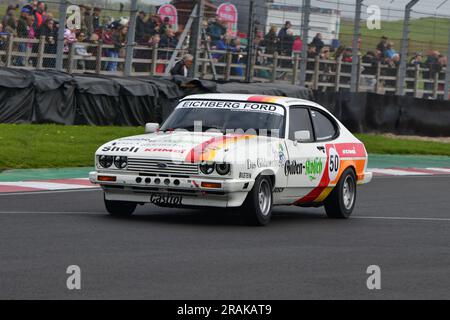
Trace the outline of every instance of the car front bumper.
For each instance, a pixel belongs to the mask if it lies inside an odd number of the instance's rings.
[[[138,174],[118,173],[109,172],[105,173],[93,171],[89,175],[90,181],[95,184],[99,184],[103,189],[105,193],[105,199],[115,201],[127,201],[143,203],[152,203],[172,206],[201,206],[224,207],[237,207],[241,206],[245,199],[248,192],[252,189],[254,181],[249,179],[219,179],[200,177],[190,177],[186,178],[176,177],[167,177],[139,176]],[[115,181],[100,181],[99,176],[115,177]],[[166,199],[176,199],[167,203],[158,203],[161,198]],[[214,185],[217,187],[206,187],[205,184]],[[159,184],[155,179],[159,178]],[[146,179],[150,180],[147,184]]]

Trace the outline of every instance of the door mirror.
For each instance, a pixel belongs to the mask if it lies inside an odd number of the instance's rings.
[[[297,131],[294,133],[295,141],[304,142],[310,141],[311,139],[311,135],[310,131],[306,130],[301,130],[303,131]]]
[[[153,133],[157,132],[160,127],[161,126],[157,123],[147,123],[145,126],[145,133]]]

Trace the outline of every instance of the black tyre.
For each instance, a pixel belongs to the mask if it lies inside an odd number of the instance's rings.
[[[243,206],[241,209],[242,215],[247,224],[252,225],[261,226],[265,225],[270,222],[271,217],[272,213],[273,201],[272,184],[270,179],[266,176],[258,176],[252,189],[248,194]]]
[[[115,201],[107,200],[105,197],[104,201],[107,212],[112,216],[117,217],[127,217],[131,216],[134,212],[137,206],[137,203],[133,202],[119,201]]]
[[[356,177],[354,172],[351,168],[347,168],[343,173],[338,183],[330,194],[326,199],[324,204],[325,206],[326,213],[329,218],[344,219],[348,218],[351,214],[353,210],[356,200]]]

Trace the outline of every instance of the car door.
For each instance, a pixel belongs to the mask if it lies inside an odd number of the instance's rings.
[[[306,195],[313,189],[318,186],[323,174],[327,167],[327,157],[325,145],[322,141],[316,141],[316,136],[312,119],[310,107],[302,106],[289,107],[288,129],[286,142],[289,159],[285,164],[284,173],[287,177],[287,188],[286,197],[296,200]],[[302,132],[302,140],[296,139],[296,132]]]

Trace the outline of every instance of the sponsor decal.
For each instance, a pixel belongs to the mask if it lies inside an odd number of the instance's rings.
[[[280,106],[270,104],[262,102],[243,102],[221,101],[185,101],[176,107],[179,108],[208,108],[223,109],[243,111],[258,111],[270,113],[276,113],[280,115],[284,115],[284,109]]]
[[[159,194],[152,194],[150,198],[150,202],[153,204],[160,205],[181,205],[182,200],[182,196],[163,195]]]
[[[181,149],[163,148],[147,148],[143,151],[148,152],[152,152],[169,153],[176,153],[183,154],[186,150]]]
[[[251,179],[251,173],[245,172],[240,172],[239,174],[239,178],[246,179]]]
[[[156,140],[155,139],[145,138],[123,138],[118,141],[121,143],[125,142],[123,141],[136,142],[156,142]]]
[[[274,160],[269,160],[261,158],[259,158],[254,161],[247,159],[246,164],[247,162],[247,169],[251,170],[253,169],[260,168],[275,167],[279,165],[279,162]]]
[[[357,153],[355,147],[351,148],[353,149],[344,149],[342,150],[342,154],[347,155],[356,155]]]
[[[340,157],[341,158],[354,158],[356,157],[361,158],[366,157],[366,151],[364,145],[361,143],[338,143],[331,146],[335,149],[336,149],[337,153]]]
[[[281,142],[278,146],[278,153],[280,166],[281,166],[286,162],[286,158],[283,144]]]
[[[289,160],[285,162],[284,171],[286,176],[293,175],[300,175],[304,174],[306,167],[303,163],[297,163],[297,161],[295,160],[291,161]]]
[[[175,31],[178,31],[178,14],[177,9],[174,5],[170,4],[165,4],[161,6],[160,6],[157,12],[157,13],[161,20],[162,21],[167,18],[168,19],[172,29]]]
[[[102,152],[133,152],[135,153],[139,151],[139,148],[137,147],[130,147],[112,146],[106,146],[102,148]]]
[[[216,14],[227,26],[227,34],[231,37],[236,37],[237,35],[238,13],[236,6],[230,3],[222,3],[217,9]]]
[[[280,187],[278,188],[274,188],[274,191],[272,192],[277,193],[282,193],[283,192],[285,188]]]
[[[313,159],[307,159],[305,163],[299,162],[295,160],[291,161],[289,160],[285,162],[284,171],[286,176],[293,175],[307,175],[310,180],[312,181],[318,178],[321,174],[323,170],[323,165],[320,158],[315,158]]]
[[[316,158],[312,160],[308,159],[305,164],[305,173],[308,177],[310,181],[312,181],[316,179],[321,175],[323,168],[322,162],[320,158]]]
[[[200,187],[198,183],[194,180],[191,181],[193,187],[198,188]]]

